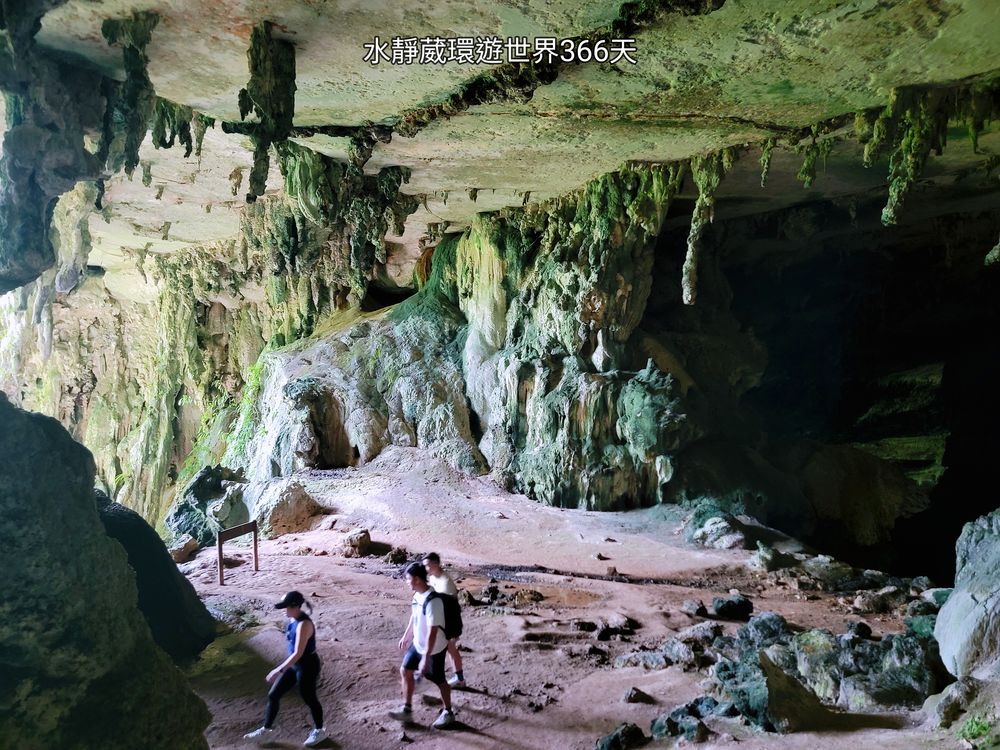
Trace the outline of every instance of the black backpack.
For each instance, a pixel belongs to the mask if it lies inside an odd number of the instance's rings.
[[[456,596],[431,590],[424,602],[423,607],[423,613],[425,617],[428,604],[435,598],[439,598],[443,604],[445,622],[444,627],[445,636],[449,640],[460,637],[463,631],[463,625],[461,613],[461,606]]]

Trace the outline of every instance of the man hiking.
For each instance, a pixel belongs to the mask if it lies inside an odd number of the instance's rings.
[[[411,563],[405,570],[405,576],[408,587],[413,593],[409,622],[398,644],[400,651],[405,651],[400,670],[404,702],[399,710],[390,714],[395,718],[409,721],[412,717],[412,700],[417,671],[438,686],[444,707],[437,719],[433,723],[434,728],[445,728],[456,722],[451,703],[451,690],[445,678],[445,655],[447,647],[447,639],[444,632],[445,617],[443,601],[434,594],[427,581],[427,571],[421,563]]]
[[[435,592],[458,598],[458,590],[454,581],[444,570],[441,564],[440,556],[435,552],[431,552],[425,555],[422,562],[428,573],[428,583]],[[448,638],[447,647],[447,653],[451,658],[455,673],[447,680],[450,687],[461,687],[465,685],[462,659],[458,646],[458,637]]]

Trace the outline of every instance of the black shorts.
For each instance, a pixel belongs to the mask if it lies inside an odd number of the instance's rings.
[[[445,671],[445,657],[448,650],[445,649],[435,654],[428,657],[426,670],[424,674],[434,684],[439,685],[446,682]],[[410,671],[415,671],[418,669],[422,656],[411,643],[404,655],[402,665],[403,668]]]

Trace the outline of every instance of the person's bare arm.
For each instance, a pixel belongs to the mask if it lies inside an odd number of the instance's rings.
[[[413,630],[413,618],[411,616],[406,629],[398,644],[399,650],[402,651],[407,647],[412,640]]]
[[[282,675],[288,669],[294,666],[301,658],[304,655],[309,639],[314,634],[314,627],[311,621],[307,620],[300,623],[296,631],[296,640],[294,652],[290,655],[279,665],[267,675],[267,682],[272,683]]]

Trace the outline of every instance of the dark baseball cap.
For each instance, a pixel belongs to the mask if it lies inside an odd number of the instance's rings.
[[[301,607],[305,600],[303,594],[297,591],[289,591],[274,606],[275,609],[281,609],[291,607]]]

